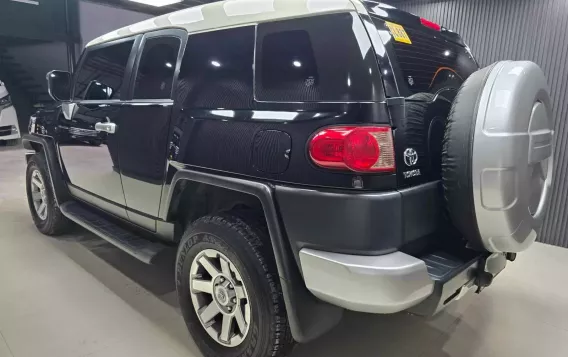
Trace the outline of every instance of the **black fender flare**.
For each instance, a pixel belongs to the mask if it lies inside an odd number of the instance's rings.
[[[22,141],[23,147],[27,150],[26,155],[26,161],[33,155],[42,153],[46,161],[50,177],[53,190],[57,204],[59,205],[71,199],[67,186],[65,182],[64,176],[54,140],[50,137],[31,134],[24,134],[22,137]]]
[[[308,342],[322,335],[338,324],[342,317],[343,309],[329,304],[319,300],[307,290],[284,230],[274,196],[274,187],[267,183],[217,175],[188,169],[180,169],[173,175],[165,207],[169,210],[177,185],[184,181],[191,181],[211,185],[252,195],[259,199],[263,208],[281,284],[289,322],[294,339],[299,342]]]

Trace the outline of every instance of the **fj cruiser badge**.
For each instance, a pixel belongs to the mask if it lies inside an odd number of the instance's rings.
[[[407,148],[404,152],[404,161],[407,166],[413,166],[417,163],[418,159],[418,155],[414,148]]]

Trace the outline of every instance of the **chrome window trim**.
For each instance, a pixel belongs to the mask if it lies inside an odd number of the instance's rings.
[[[109,105],[114,104],[118,104],[122,105],[127,104],[149,104],[147,105],[156,104],[162,104],[173,105],[174,101],[171,99],[141,99],[123,100],[116,99],[112,100],[85,100],[74,102],[80,105],[103,105],[107,104]]]

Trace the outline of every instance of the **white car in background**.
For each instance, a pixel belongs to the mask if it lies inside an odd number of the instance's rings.
[[[0,81],[0,145],[6,144],[9,145],[16,144],[20,138],[20,133],[17,115],[14,107],[12,104],[10,96],[6,87],[2,81]]]

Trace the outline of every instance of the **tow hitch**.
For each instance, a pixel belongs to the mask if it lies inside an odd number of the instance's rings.
[[[483,258],[479,267],[475,282],[477,286],[476,293],[480,293],[484,288],[490,285],[493,281],[494,277],[498,275],[504,268],[506,264],[507,260],[512,260],[508,258],[510,253],[494,253],[484,258]],[[514,260],[517,255],[513,253],[515,257],[511,258]]]
[[[432,316],[439,312],[452,302],[460,299],[467,294],[474,291],[479,293],[486,287],[490,285],[495,277],[504,269],[508,257],[503,253],[495,253],[488,255],[479,255],[466,260],[461,260],[448,254],[436,253],[421,257],[429,268],[430,277],[435,281],[433,292],[428,298],[418,305],[411,308],[408,311],[417,315]]]

